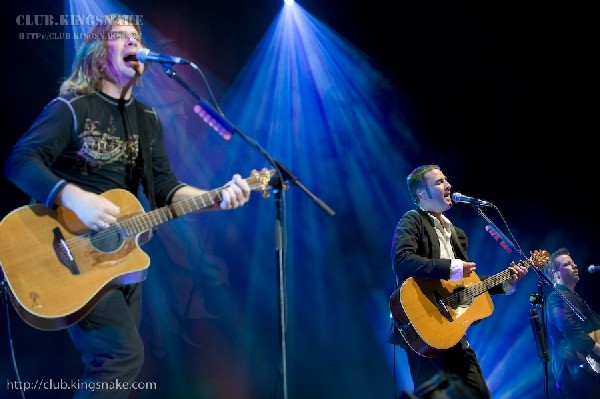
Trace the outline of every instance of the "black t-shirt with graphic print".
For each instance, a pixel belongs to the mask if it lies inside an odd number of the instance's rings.
[[[143,172],[139,140],[141,126],[147,126],[149,131],[143,132],[151,144],[153,177],[157,202],[162,205],[170,202],[172,194],[181,184],[173,173],[165,150],[162,126],[154,110],[132,98],[123,102],[101,93],[79,96],[60,96],[51,101],[36,119],[28,131],[19,141],[7,159],[6,170],[10,179],[24,191],[39,201],[50,207],[65,181],[73,183],[88,191],[102,193],[111,189],[122,188],[137,194],[138,178]],[[145,123],[140,123],[141,118],[147,118]]]

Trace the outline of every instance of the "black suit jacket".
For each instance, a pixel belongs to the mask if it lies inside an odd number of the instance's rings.
[[[587,304],[581,297],[561,284],[555,284],[555,290],[550,291],[546,299],[545,312],[547,327],[548,347],[550,354],[550,361],[551,369],[556,380],[560,383],[565,382],[580,384],[584,381],[575,381],[576,377],[581,370],[593,373],[585,361],[585,357],[589,355],[598,360],[592,353],[595,342],[588,334],[593,331],[600,330],[600,318]],[[569,302],[586,320],[582,322],[571,308]],[[597,383],[600,383],[600,373],[595,376]],[[562,381],[566,378],[572,381]]]

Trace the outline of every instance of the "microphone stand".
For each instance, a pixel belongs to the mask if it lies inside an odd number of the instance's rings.
[[[215,109],[190,88],[174,71],[171,63],[162,63],[163,67],[166,74],[177,82],[197,100],[199,109],[194,111],[210,126],[227,140],[234,134],[238,135],[252,147],[264,156],[277,172],[270,182],[275,194],[276,215],[275,226],[275,243],[278,283],[278,290],[281,363],[281,378],[283,399],[288,399],[287,386],[287,366],[286,343],[287,309],[285,271],[285,244],[284,237],[285,225],[284,221],[285,207],[284,191],[288,188],[287,182],[291,182],[299,188],[331,217],[336,213],[324,202],[307,189],[282,163],[274,158],[254,140],[240,130],[227,120],[223,114]]]
[[[547,278],[543,273],[534,266],[533,268],[538,276],[538,286],[540,294],[529,296],[535,298],[535,303],[530,300],[532,307],[529,311],[529,317],[538,354],[538,355],[543,362],[544,372],[545,397],[548,398],[548,364],[549,358],[546,344],[545,333],[545,321],[542,328],[540,321],[536,305],[543,300],[542,283],[540,279],[542,276]],[[514,244],[498,229],[487,215],[483,211],[479,206],[472,204],[476,212],[486,220],[490,224],[485,228],[492,236],[509,253],[515,251],[524,259],[528,259],[520,247]],[[501,214],[495,205],[491,204],[497,211]],[[542,318],[545,312],[542,306]]]
[[[586,318],[581,313],[573,304],[558,291],[550,279],[538,267],[532,267],[538,278],[538,287],[540,287],[540,295],[543,294],[542,285],[546,284],[554,289],[557,293],[567,304],[581,321],[585,321]],[[503,247],[506,247],[512,250],[516,250],[522,257],[524,259],[528,258],[519,246],[514,244],[507,239],[493,223],[487,215],[476,205],[472,205],[478,214],[484,218],[489,224],[495,228],[495,232],[493,229],[492,231],[499,234],[504,243]],[[495,205],[491,205],[496,209]]]
[[[560,292],[545,273],[537,267],[531,267],[537,275],[538,294],[531,294],[534,300],[530,299],[530,301],[534,307],[530,309],[529,316],[538,353],[538,355],[544,364],[545,390],[546,399],[549,394],[548,383],[548,369],[547,364],[549,360],[549,356],[546,344],[546,326],[543,289],[544,283],[552,288],[569,307],[582,322],[586,319],[582,313]],[[472,204],[477,213],[485,219],[494,229],[490,230],[496,234],[495,238],[502,240],[501,245],[506,249],[516,250],[525,260],[527,258],[521,248],[508,240],[485,214],[478,205]],[[543,322],[540,324],[537,308],[534,305],[540,305],[542,312],[542,318]],[[499,212],[496,206],[492,204],[493,207]]]
[[[532,307],[529,309],[529,317],[538,355],[543,364],[544,378],[544,386],[545,398],[549,398],[549,380],[548,367],[549,357],[546,336],[545,307],[545,302],[543,292],[543,280],[538,279],[537,283],[538,289],[538,294],[531,294],[529,300]],[[538,306],[541,310],[542,318],[542,322],[540,322],[538,311]]]
[[[546,331],[545,304],[543,290],[543,286],[547,285],[552,288],[557,295],[564,301],[579,319],[583,322],[587,319],[556,287],[556,286],[547,275],[534,266],[533,268],[538,278],[537,284],[539,293],[531,296],[536,297],[534,302],[539,302],[542,310],[543,329],[533,325],[532,315],[530,311],[530,320],[532,321],[532,325],[534,336],[538,350],[538,356],[544,361],[546,393],[546,398],[548,398],[548,381],[547,362],[549,359],[545,342]],[[532,300],[529,301],[533,304]]]

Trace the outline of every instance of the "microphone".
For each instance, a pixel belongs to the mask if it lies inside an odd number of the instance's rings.
[[[600,266],[592,265],[590,265],[587,270],[588,270],[589,273],[592,273],[600,271]]]
[[[140,63],[153,62],[171,64],[191,64],[188,60],[182,58],[153,52],[146,48],[140,48],[136,53],[136,58]]]
[[[469,204],[475,207],[489,206],[493,206],[493,204],[489,202],[464,195],[459,192],[456,192],[451,195],[453,202],[458,203],[464,203]]]

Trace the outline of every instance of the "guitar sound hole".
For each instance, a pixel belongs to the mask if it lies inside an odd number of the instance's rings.
[[[122,247],[124,240],[122,231],[118,225],[113,225],[106,229],[95,231],[90,231],[90,241],[93,247],[97,250],[101,252],[108,253],[112,253],[118,251]]]
[[[470,306],[472,303],[472,297],[468,291],[464,286],[462,286],[457,288],[454,292],[455,298],[456,296],[457,300],[455,308],[461,306]]]

